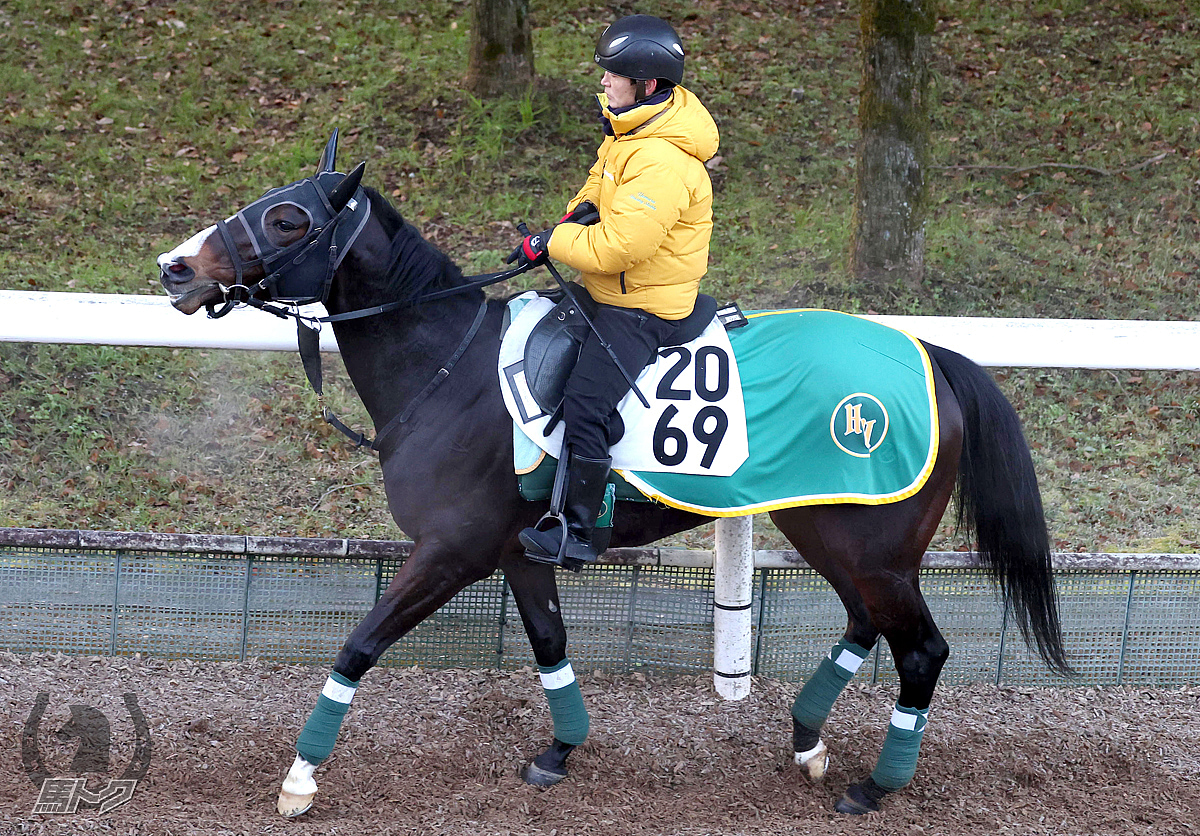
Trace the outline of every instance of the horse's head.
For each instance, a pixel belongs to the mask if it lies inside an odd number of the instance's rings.
[[[213,314],[215,305],[223,303],[226,310],[251,298],[295,304],[325,301],[333,274],[370,216],[370,202],[360,187],[365,162],[345,176],[335,170],[338,133],[335,129],[321,157],[316,175],[270,191],[234,215],[202,231],[157,259],[161,282],[177,309],[189,315],[206,305]]]

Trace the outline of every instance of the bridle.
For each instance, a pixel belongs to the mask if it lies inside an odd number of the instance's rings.
[[[207,305],[210,318],[219,318],[240,304],[255,305],[260,293],[270,300],[295,305],[326,301],[334,273],[370,218],[370,202],[362,188],[354,184],[354,194],[347,199],[339,199],[340,208],[331,203],[330,195],[347,177],[335,171],[322,171],[316,175],[270,191],[229,218],[216,224],[235,271],[235,284],[221,287],[224,302],[218,310],[214,302]],[[289,204],[307,217],[310,231],[302,238],[284,247],[271,242],[265,228],[271,209]],[[230,229],[232,224],[242,231],[254,252],[254,258],[244,259]],[[264,277],[254,285],[247,285],[245,276],[249,269],[261,267]]]
[[[415,298],[398,300],[367,308],[319,317],[300,314],[300,305],[328,302],[333,276],[370,217],[370,200],[363,189],[355,185],[355,193],[339,211],[331,202],[327,190],[346,180],[346,176],[330,170],[270,191],[226,221],[215,224],[235,269],[235,283],[228,287],[219,284],[223,299],[206,305],[210,319],[223,317],[236,307],[247,305],[283,318],[296,318],[297,344],[306,375],[317,396],[323,419],[358,446],[378,451],[384,438],[409,419],[417,407],[444,381],[477,334],[486,313],[486,299],[482,302],[473,322],[453,354],[418,395],[371,440],[365,434],[351,430],[326,406],[323,391],[319,338],[320,325],[384,314],[404,306],[450,297],[513,278],[537,266],[531,262],[502,272],[468,276],[465,284],[426,293]],[[310,230],[303,238],[283,248],[266,239],[264,221],[271,208],[290,203],[310,217]],[[228,226],[235,222],[248,237],[256,257],[244,260]],[[245,284],[246,271],[261,266],[265,277],[253,285]]]

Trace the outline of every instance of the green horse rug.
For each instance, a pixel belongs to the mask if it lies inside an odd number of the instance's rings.
[[[618,408],[627,429],[611,450],[618,498],[643,498],[710,516],[738,516],[794,506],[839,503],[881,504],[899,501],[917,493],[930,475],[937,455],[938,421],[931,364],[922,344],[907,333],[852,315],[822,309],[748,312],[745,326],[727,331],[717,319],[691,344],[661,348],[658,358],[637,376],[638,389],[651,401],[648,410],[631,391]],[[499,356],[499,377],[504,398],[514,422],[514,469],[524,475],[523,492],[530,499],[548,496],[553,460],[562,447],[562,426],[532,401],[522,379],[525,342],[534,324],[554,307],[551,301],[528,292],[509,302],[511,323],[504,336]]]

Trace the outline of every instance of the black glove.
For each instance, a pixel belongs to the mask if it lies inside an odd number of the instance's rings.
[[[553,230],[549,229],[542,232],[526,236],[518,247],[506,258],[505,262],[510,264],[516,261],[521,268],[529,265],[539,265],[545,263],[549,260],[547,248]]]
[[[563,216],[560,223],[574,223],[582,225],[591,225],[599,222],[600,216],[598,208],[590,201],[583,201],[572,210]]]

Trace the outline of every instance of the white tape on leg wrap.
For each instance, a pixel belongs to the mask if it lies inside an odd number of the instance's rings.
[[[541,682],[544,689],[548,691],[560,689],[569,685],[576,680],[573,670],[569,662],[561,668],[550,673],[542,672],[540,674]]]
[[[326,681],[321,693],[327,698],[341,704],[349,705],[352,701],[357,686],[348,686],[337,681],[331,676]]]
[[[835,664],[839,667],[850,672],[851,675],[855,674],[865,660],[865,659],[846,649],[842,649],[836,656],[831,652],[830,657]]]
[[[923,731],[927,721],[928,710],[919,714],[915,714],[901,711],[894,708],[890,723],[897,728],[906,731]]]

